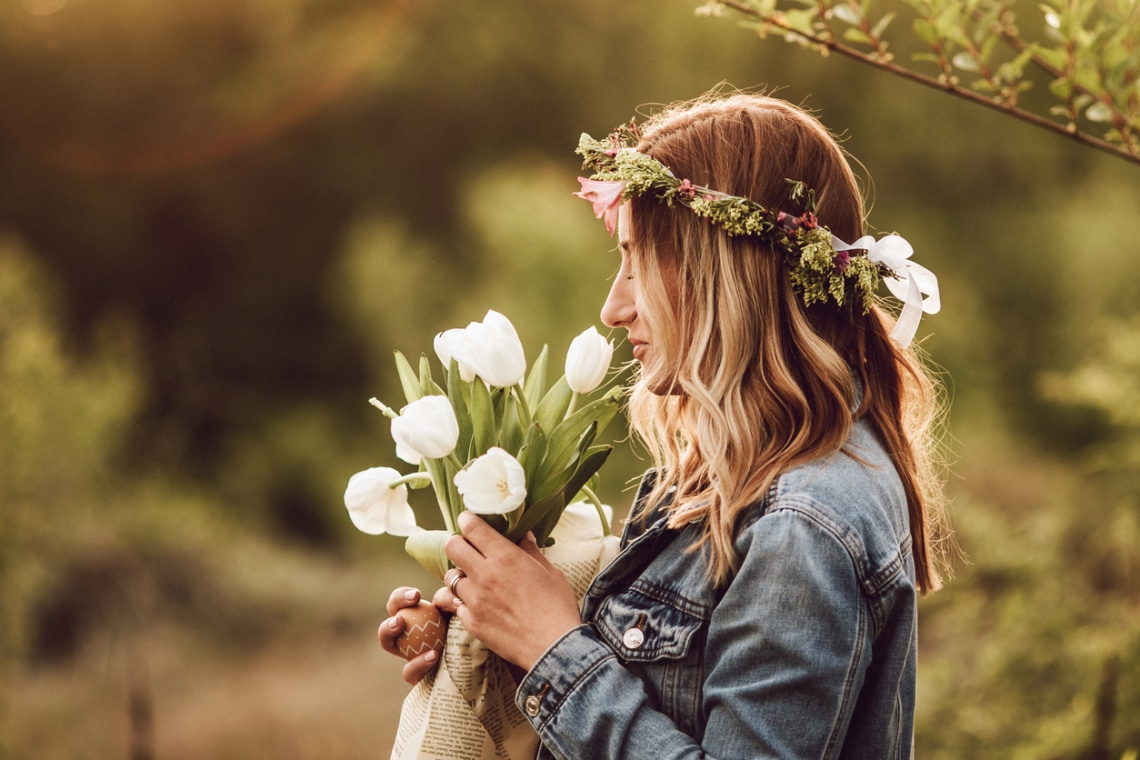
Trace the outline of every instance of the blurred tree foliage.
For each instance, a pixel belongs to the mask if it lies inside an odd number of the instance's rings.
[[[45,568],[35,566],[36,547],[43,547],[55,521],[68,522],[80,511],[79,504],[100,503],[108,497],[106,475],[118,457],[139,388],[129,339],[113,330],[101,330],[94,339],[95,349],[87,361],[77,364],[67,352],[56,324],[58,307],[50,281],[16,240],[8,236],[0,237],[0,410],[0,505],[0,577],[10,582],[0,583],[0,649],[9,663],[13,652],[26,649],[26,603],[36,595],[23,593],[22,587],[34,586]]]
[[[1017,18],[1016,3],[1008,0],[908,0],[875,8],[870,0],[800,0],[784,4],[774,0],[710,0],[699,12],[718,16],[730,10],[761,37],[773,34],[827,54],[833,52],[996,110],[1140,164],[1140,9],[1135,0],[1074,0],[1039,4],[1040,18]],[[1044,77],[1053,102],[1020,98]],[[910,29],[915,38],[900,37],[899,27]],[[895,48],[906,52],[900,63]]]
[[[645,105],[693,97],[720,82],[768,87],[818,110],[875,178],[871,226],[903,233],[941,280],[945,310],[924,323],[925,347],[946,371],[952,404],[954,518],[968,559],[948,589],[923,602],[918,756],[1114,758],[1140,746],[1137,529],[1135,386],[1135,306],[1140,300],[1140,180],[1132,166],[917,86],[693,17],[693,0],[463,3],[342,0],[248,0],[238,3],[155,0],[21,0],[0,6],[0,405],[0,620],[22,678],[35,678],[46,661],[49,622],[69,624],[73,643],[113,628],[121,579],[143,576],[165,624],[207,631],[228,671],[242,668],[224,641],[246,653],[270,646],[281,622],[346,614],[327,601],[329,569],[372,554],[401,556],[398,543],[354,536],[338,500],[348,474],[393,457],[385,423],[366,398],[399,398],[390,353],[428,351],[432,334],[497,309],[512,317],[531,352],[547,341],[556,357],[596,315],[615,264],[611,242],[573,192],[577,134],[603,132]],[[602,473],[608,501],[628,506],[624,484],[642,465],[626,451]],[[380,581],[370,578],[348,608],[373,617]],[[20,714],[29,731],[51,732],[29,708]],[[84,618],[90,598],[108,599],[106,615]],[[372,726],[376,716],[356,704],[344,710]],[[170,652],[204,651],[174,636]]]

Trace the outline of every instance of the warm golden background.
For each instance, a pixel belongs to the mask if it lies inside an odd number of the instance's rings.
[[[602,134],[642,106],[691,97],[720,82],[771,88],[818,111],[875,178],[872,225],[904,233],[941,280],[944,310],[921,327],[953,399],[947,427],[953,519],[965,555],[949,588],[922,603],[918,758],[1135,758],[1140,745],[1140,317],[1140,167],[870,69],[753,35],[727,19],[694,17],[695,0],[194,0],[5,0],[0,6],[0,725],[0,758],[386,758],[405,686],[373,637],[391,586],[433,581],[404,557],[400,540],[354,533],[340,499],[347,476],[370,465],[397,465],[385,422],[366,399],[400,400],[390,353],[429,351],[431,335],[499,309],[516,323],[532,357],[545,340],[560,358],[573,335],[593,323],[616,263],[611,243],[574,191],[578,133]],[[624,512],[639,461],[623,447],[604,476],[604,496]],[[1024,25],[1040,23],[1034,3],[1019,6]]]

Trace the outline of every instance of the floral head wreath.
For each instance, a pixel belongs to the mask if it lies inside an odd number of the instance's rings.
[[[677,204],[722,227],[729,236],[752,235],[783,254],[794,288],[807,306],[832,300],[837,306],[848,306],[856,299],[866,314],[871,308],[880,280],[904,306],[890,337],[904,349],[912,340],[923,312],[935,314],[941,308],[936,276],[929,270],[909,260],[914,251],[905,239],[895,233],[876,240],[868,234],[849,244],[834,236],[815,216],[815,193],[801,182],[790,180],[790,201],[803,201],[808,210],[798,216],[765,207],[747,198],[725,194],[679,178],[659,161],[633,148],[640,136],[633,121],[616,129],[604,143],[583,133],[576,152],[583,156],[583,168],[594,172],[590,178],[578,177],[582,188],[576,195],[591,202],[597,218],[604,218],[609,235],[613,236],[620,204],[647,193],[670,206]]]

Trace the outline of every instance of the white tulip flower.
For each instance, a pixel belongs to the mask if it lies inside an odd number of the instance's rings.
[[[408,536],[420,530],[415,521],[415,515],[408,502],[408,488],[402,484],[392,488],[391,484],[402,477],[398,471],[387,467],[376,467],[354,474],[349,480],[344,496],[344,502],[354,525],[361,531],[372,535],[387,534],[398,536]]]
[[[565,370],[567,382],[573,392],[581,394],[589,393],[596,389],[603,381],[611,363],[614,350],[614,345],[598,332],[593,326],[577,336],[571,343],[566,357]]]
[[[464,469],[456,473],[454,483],[462,498],[465,508],[478,514],[506,514],[512,512],[526,500],[526,490],[525,473],[520,463],[508,452],[498,447],[492,447],[487,453],[479,457]]]
[[[461,379],[466,382],[471,382],[476,376],[475,369],[463,360],[464,350],[464,344],[467,339],[466,332],[463,328],[453,328],[440,333],[435,338],[433,344],[437,356],[445,368],[450,368],[451,362],[453,358],[458,362]]]
[[[403,460],[413,464],[419,464],[421,458],[437,459],[445,457],[453,452],[457,444],[459,433],[458,421],[453,407],[445,396],[432,395],[421,398],[407,405],[391,423],[391,433],[397,445],[397,455]]]
[[[524,349],[515,329],[510,321],[500,313],[490,310],[481,322],[472,322],[463,331],[462,340],[453,340],[449,344],[452,354],[460,364],[472,368],[476,374],[490,385],[497,387],[511,387],[521,382],[527,370]]]

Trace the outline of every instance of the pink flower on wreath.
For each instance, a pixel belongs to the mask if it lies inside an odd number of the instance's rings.
[[[807,229],[816,229],[818,226],[818,220],[814,213],[806,212],[799,217],[798,216],[797,222],[800,227]]]
[[[581,190],[573,195],[591,202],[596,217],[600,219],[604,218],[607,231],[612,237],[616,227],[619,208],[626,183],[619,181],[611,181],[595,180],[579,177],[578,180],[581,186]]]
[[[842,273],[849,266],[850,260],[850,253],[846,250],[837,251],[835,258],[835,267],[836,271]]]
[[[696,187],[687,179],[683,179],[677,189],[677,194],[688,199],[693,199],[696,195]]]

